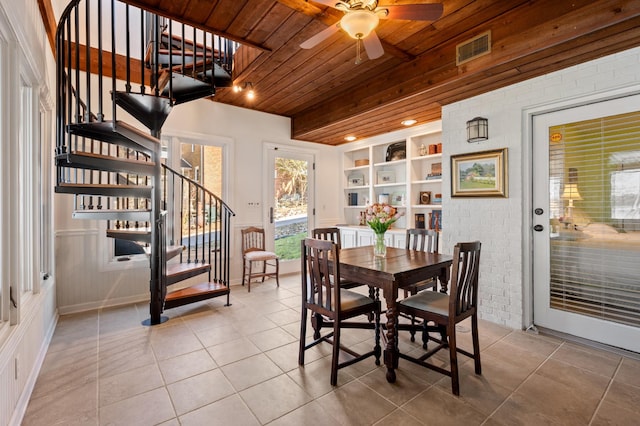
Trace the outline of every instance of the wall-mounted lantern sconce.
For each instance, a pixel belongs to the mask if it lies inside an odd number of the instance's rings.
[[[476,117],[471,120],[467,121],[467,142],[471,143],[483,141],[488,139],[488,119],[479,117]]]

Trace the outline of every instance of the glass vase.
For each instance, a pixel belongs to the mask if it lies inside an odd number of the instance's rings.
[[[385,233],[381,233],[375,233],[374,250],[374,256],[379,257],[385,257],[386,255]]]

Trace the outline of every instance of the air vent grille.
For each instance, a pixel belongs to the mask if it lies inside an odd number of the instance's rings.
[[[491,32],[488,31],[460,44],[456,45],[456,64],[459,65],[491,52]]]

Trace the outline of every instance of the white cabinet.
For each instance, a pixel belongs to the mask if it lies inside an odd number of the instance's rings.
[[[358,246],[374,245],[375,233],[367,226],[340,226],[342,248],[348,248]],[[405,248],[406,244],[406,229],[393,228],[385,233],[385,244],[389,247]]]
[[[384,200],[405,214],[393,225],[394,229],[416,228],[416,216],[423,216],[426,228],[430,227],[430,214],[434,211],[442,217],[441,205],[442,189],[442,171],[441,132],[437,131],[408,137],[404,140],[373,144],[344,151],[343,158],[344,186],[343,207],[345,224],[352,226],[364,225],[361,213],[366,205]],[[405,144],[405,158],[387,157],[388,147],[399,142]],[[357,232],[355,244],[360,245],[368,245],[373,243],[373,237],[363,232]],[[388,244],[398,243],[400,247],[404,247],[404,241],[394,240]]]

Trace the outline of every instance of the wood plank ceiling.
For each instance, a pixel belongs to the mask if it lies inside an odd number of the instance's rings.
[[[229,88],[218,88],[213,101],[290,117],[292,121],[292,138],[332,145],[345,143],[344,137],[348,135],[364,138],[403,128],[400,121],[410,118],[422,123],[439,119],[444,105],[563,68],[640,45],[640,0],[442,0],[444,12],[441,18],[433,22],[382,20],[376,31],[386,51],[382,57],[355,65],[356,42],[341,30],[311,50],[300,49],[300,43],[338,21],[343,13],[333,8],[304,0],[127,0],[126,2],[213,32],[243,43],[234,72],[234,81],[239,84],[251,82],[258,96],[251,102]],[[488,30],[491,30],[492,52],[457,67],[455,57],[456,45]],[[432,0],[381,0],[380,5],[436,2]]]

